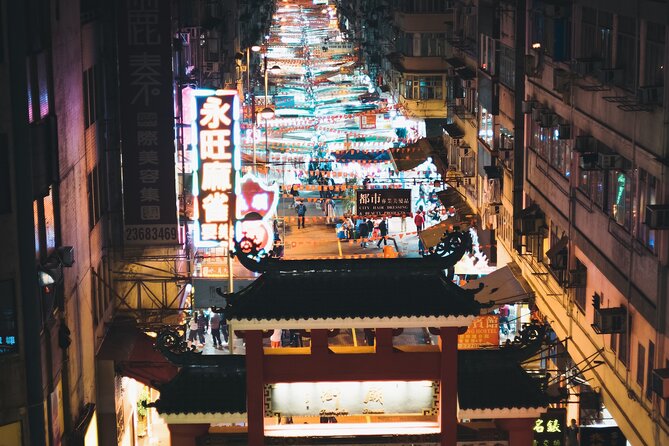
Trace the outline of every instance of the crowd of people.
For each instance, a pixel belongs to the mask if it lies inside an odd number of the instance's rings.
[[[208,334],[210,335],[213,343],[214,348],[221,349],[228,344],[228,339],[229,335],[227,323],[223,313],[214,312],[209,309],[204,310],[193,310],[188,326],[188,342],[189,346],[194,346],[200,348],[206,346]],[[222,334],[223,340],[220,339]]]

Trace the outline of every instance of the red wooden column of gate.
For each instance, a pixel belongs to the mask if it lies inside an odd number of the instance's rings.
[[[262,446],[264,443],[264,402],[263,349],[263,344],[262,331],[256,330],[245,332],[246,352],[246,372],[247,376],[246,380],[247,394],[247,418],[248,440],[248,445]]]
[[[439,343],[441,351],[440,384],[440,405],[439,418],[441,434],[441,446],[455,446],[457,441],[457,428],[458,424],[457,413],[457,398],[458,382],[457,378],[458,362],[458,352],[457,348],[458,334],[458,327],[450,327],[446,328],[442,327],[440,331]]]

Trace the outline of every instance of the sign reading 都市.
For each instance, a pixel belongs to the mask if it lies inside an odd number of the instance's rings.
[[[368,190],[356,190],[357,215],[364,216],[397,215],[409,215],[411,212],[411,189],[372,189]]]
[[[233,222],[235,215],[235,189],[239,158],[236,152],[239,135],[239,102],[236,92],[232,90],[221,90],[214,92],[198,91],[195,100],[198,158],[198,165],[195,176],[194,193],[197,198],[197,223],[195,243],[199,246],[216,246],[220,244],[227,247],[232,240]]]
[[[121,0],[120,5],[118,44],[123,181],[124,199],[124,241],[129,244],[178,244],[178,230],[175,183],[174,142],[174,109],[172,87],[172,45],[170,2],[155,0]]]

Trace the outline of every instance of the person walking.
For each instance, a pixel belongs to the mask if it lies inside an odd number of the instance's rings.
[[[333,224],[335,221],[335,203],[333,199],[331,198],[327,198],[325,202],[325,208],[326,222],[329,224]]]
[[[282,331],[281,329],[274,329],[273,333],[270,337],[271,345],[272,348],[276,348],[281,347],[281,343]]]
[[[206,319],[202,310],[200,310],[197,321],[197,325],[198,327],[197,332],[200,344],[203,346],[205,345],[205,339],[204,335],[206,330]]]
[[[304,201],[298,201],[296,206],[295,207],[297,215],[298,221],[298,229],[306,227],[305,226],[306,205],[302,202]]]
[[[189,330],[190,330],[188,339],[189,343],[189,345],[197,340],[198,326],[197,315],[198,317],[197,312],[194,311],[190,320],[189,325]]]
[[[386,247],[387,243],[388,227],[386,217],[382,218],[379,224],[379,228],[380,238],[377,244],[377,248],[381,248],[380,247],[382,241]]]
[[[407,220],[407,216],[406,214],[402,214],[401,219],[401,223],[400,232],[404,234],[407,230],[407,226],[406,225],[407,223],[406,218]]]
[[[580,442],[579,437],[580,430],[575,419],[571,419],[570,424],[567,429],[567,446],[579,446]]]
[[[361,240],[361,244],[359,245],[363,248],[366,248],[367,246],[368,239],[369,235],[369,227],[366,221],[362,220],[359,225],[358,230],[360,234]]]
[[[424,218],[422,212],[422,208],[418,211],[414,217],[414,222],[416,226],[417,232],[419,233],[423,230],[424,224]]]
[[[221,316],[220,329],[223,335],[223,346],[227,346],[229,342],[229,329],[226,318],[224,313],[221,313]]]
[[[213,314],[210,320],[211,331],[214,347],[214,348],[218,348],[222,347],[220,336],[220,332],[221,314],[219,313],[213,313]]]

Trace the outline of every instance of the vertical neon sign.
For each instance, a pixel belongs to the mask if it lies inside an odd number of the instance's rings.
[[[240,110],[237,92],[233,90],[199,90],[194,93],[196,115],[194,118],[197,135],[197,144],[198,154],[194,161],[193,189],[196,202],[194,208],[194,218],[196,222],[195,239],[196,246],[207,247],[225,246],[230,248],[233,237],[233,221],[235,217],[237,174],[240,168],[239,144],[240,140],[240,128],[239,124]]]

